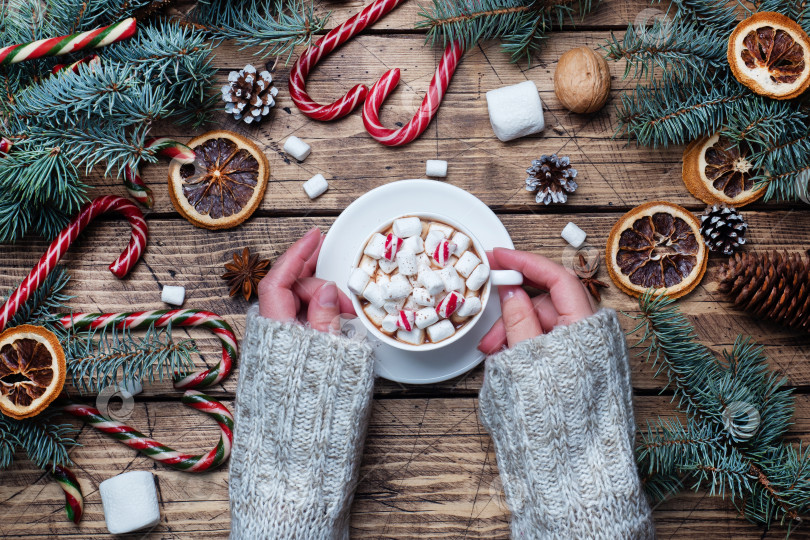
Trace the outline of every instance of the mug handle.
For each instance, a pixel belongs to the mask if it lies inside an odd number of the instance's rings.
[[[490,275],[490,282],[492,286],[518,286],[523,284],[523,276],[520,272],[513,270],[491,270]]]

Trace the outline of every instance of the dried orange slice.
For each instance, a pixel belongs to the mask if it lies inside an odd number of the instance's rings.
[[[669,202],[651,202],[639,206],[624,215],[613,227],[608,240],[606,251],[607,266],[611,278],[620,289],[633,296],[640,296],[648,287],[673,297],[685,295],[697,286],[706,271],[708,254],[700,233],[700,223],[688,210]]]
[[[748,159],[751,150],[743,143],[737,144],[718,133],[710,137],[704,137],[692,142],[685,150],[683,160],[683,179],[686,186],[693,195],[707,204],[723,203],[737,207],[744,206],[761,198],[765,192],[765,186],[756,187],[751,163]]]
[[[30,325],[21,325],[7,330],[0,334],[0,413],[18,420],[35,416],[44,410],[59,394],[64,386],[66,370],[65,354],[56,335],[42,327]]]
[[[257,146],[243,136],[224,130],[219,130],[206,133],[190,141],[187,145],[195,151],[195,161],[187,165],[174,160],[169,169],[169,194],[175,209],[195,226],[210,229],[228,229],[240,224],[254,212],[262,200],[268,182],[270,168],[266,157]]]
[[[728,62],[733,73],[737,80],[758,94],[779,100],[795,98],[805,92],[810,86],[810,39],[800,25],[786,16],[775,12],[760,12],[740,22],[730,36],[727,51]]]

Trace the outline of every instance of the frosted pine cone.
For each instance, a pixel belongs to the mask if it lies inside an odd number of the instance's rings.
[[[547,205],[551,203],[567,203],[567,193],[572,193],[578,188],[578,184],[574,181],[577,175],[577,170],[571,167],[569,157],[559,157],[554,154],[550,156],[542,155],[540,159],[532,161],[531,167],[526,170],[529,175],[526,180],[526,191],[537,191],[536,203],[542,202]]]
[[[272,75],[266,70],[258,74],[255,67],[249,64],[241,70],[230,72],[228,78],[229,83],[221,88],[222,98],[226,103],[225,110],[237,120],[243,119],[248,124],[259,120],[266,115],[275,104],[274,97],[278,94],[278,89],[272,85]]]
[[[701,217],[701,233],[708,248],[714,252],[720,252],[726,255],[733,255],[746,241],[745,236],[748,226],[743,217],[734,207],[729,207],[723,204],[716,204],[707,208],[706,212]]]

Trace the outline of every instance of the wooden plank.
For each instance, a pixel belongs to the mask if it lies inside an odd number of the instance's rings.
[[[219,277],[232,252],[247,246],[255,253],[274,259],[307,230],[316,224],[326,231],[333,218],[306,217],[302,218],[254,218],[238,228],[227,232],[212,232],[195,229],[183,220],[150,218],[151,239],[144,259],[125,280],[117,280],[104,269],[124,245],[127,226],[116,219],[92,225],[81,241],[70,250],[66,259],[72,278],[69,292],[76,296],[70,306],[83,311],[111,311],[166,308],[159,300],[162,284],[184,285],[187,289],[186,308],[202,308],[219,313],[229,320],[241,339],[247,303],[242,299],[228,299],[226,284]],[[693,319],[699,334],[707,345],[718,348],[731,346],[738,333],[747,334],[766,346],[773,365],[788,376],[792,385],[810,386],[810,338],[752,318],[735,310],[717,291],[714,284],[722,258],[713,256],[702,286],[678,304]],[[750,250],[782,250],[803,251],[810,242],[810,213],[794,211],[753,212],[745,212],[750,224]],[[518,248],[540,253],[558,261],[564,256],[565,243],[558,235],[571,216],[538,213],[523,215],[503,215],[502,219]],[[34,241],[0,248],[0,287],[9,287],[22,278],[46,248],[43,241]],[[602,248],[618,213],[580,214],[575,220],[589,235],[589,244]],[[435,386],[431,389],[465,394],[477,391],[481,383],[481,372],[479,368],[465,378]],[[604,294],[603,305],[631,313],[638,311],[636,302],[611,286]],[[218,343],[201,330],[189,334],[202,339],[199,343],[204,358],[198,364],[215,365],[219,359]],[[634,386],[644,389],[659,389],[662,382],[651,379],[651,370],[637,359],[633,359]],[[378,392],[424,392],[422,387],[405,389],[392,383],[379,383]],[[233,392],[237,378],[235,373],[213,392]],[[157,386],[150,391],[160,393],[170,391],[167,384]],[[632,329],[632,320],[621,317],[626,330]],[[186,335],[184,329],[176,329],[178,337]],[[600,277],[610,282],[603,267]]]
[[[360,474],[360,482],[352,509],[352,538],[507,538],[509,516],[490,438],[478,420],[476,399],[388,399],[375,401]],[[76,528],[64,518],[62,491],[23,458],[0,475],[0,535],[20,537],[59,537],[95,538],[107,535],[97,485],[107,478],[128,470],[150,470],[158,476],[162,518],[160,525],[139,537],[154,538],[199,535],[209,538],[226,538],[229,528],[227,468],[199,475],[176,472],[165,468],[87,427],[81,431],[80,442],[84,445],[71,451],[86,499],[84,521]],[[656,508],[655,516],[658,533],[661,538],[679,537],[687,532],[714,532],[721,538],[760,538],[763,531],[738,518],[728,502],[702,493],[682,493]],[[129,421],[163,442],[190,452],[208,448],[219,435],[213,422],[175,403],[138,403]],[[636,398],[636,416],[639,426],[655,416],[672,414],[666,397],[646,396]],[[808,438],[810,419],[799,416],[790,437]],[[799,411],[810,408],[810,396],[797,396]],[[785,532],[777,528],[764,538],[777,538]]]

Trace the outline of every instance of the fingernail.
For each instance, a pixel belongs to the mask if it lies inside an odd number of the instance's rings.
[[[305,237],[309,237],[319,233],[319,229],[316,227],[314,227],[308,231],[305,236]]]
[[[508,301],[515,296],[515,292],[514,287],[499,287],[499,295],[502,302]]]
[[[338,291],[335,282],[327,282],[320,288],[318,296],[318,302],[322,307],[333,308],[338,305]]]

